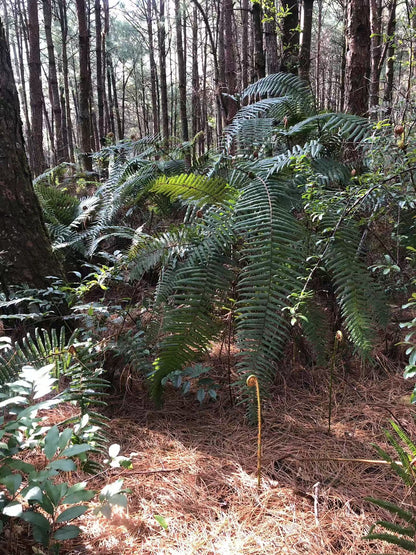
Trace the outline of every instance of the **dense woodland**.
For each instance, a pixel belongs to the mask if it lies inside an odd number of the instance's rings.
[[[414,379],[416,372],[416,132],[416,6],[414,0],[146,0],[111,2],[107,0],[2,0],[0,10],[0,545],[4,553],[259,554],[414,552],[416,537]]]

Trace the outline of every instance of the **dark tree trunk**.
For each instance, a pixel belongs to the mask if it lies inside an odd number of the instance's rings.
[[[200,83],[198,61],[198,16],[197,8],[195,6],[193,12],[192,35],[192,135],[194,136],[202,129],[201,122],[201,114],[200,91]]]
[[[31,127],[29,139],[29,148],[31,168],[35,175],[42,173],[46,167],[43,149],[43,97],[41,77],[41,67],[39,37],[39,28],[37,0],[28,0],[29,36],[29,79],[30,95],[31,117]]]
[[[254,70],[255,78],[259,79],[265,76],[265,59],[263,45],[262,13],[262,9],[260,3],[254,3],[252,6],[253,30],[254,36]]]
[[[158,101],[157,90],[157,82],[158,80],[154,49],[153,28],[152,0],[147,0],[147,8],[146,12],[147,26],[149,49],[150,74],[151,88],[151,98],[153,122],[153,132],[155,135],[159,133],[160,129],[160,121]]]
[[[32,186],[31,176],[25,152],[18,98],[12,71],[10,57],[2,25],[0,21],[0,165],[2,169],[0,181],[0,285],[5,293],[9,284],[26,284],[40,288],[46,284],[45,276],[60,274],[59,266],[52,252],[46,230],[43,224],[41,210]]]
[[[63,108],[65,103],[65,109],[62,109],[62,114],[63,122],[62,127],[64,131],[63,135],[64,145],[68,148],[70,161],[74,161],[74,154],[73,131],[71,116],[71,104],[69,82],[69,73],[67,47],[68,31],[66,0],[59,0],[58,3],[59,16],[62,40],[62,68],[64,87],[65,102],[66,103],[61,102]]]
[[[281,66],[281,70],[292,73],[298,73],[299,61],[299,17],[298,0],[282,0],[282,6],[286,13],[285,17],[283,19],[282,39],[283,47],[283,53]]]
[[[370,64],[370,41],[369,0],[349,0],[347,8],[347,36],[348,46],[346,60],[346,110],[351,113],[359,115],[366,115],[368,111]]]
[[[389,14],[386,32],[388,38],[387,49],[386,76],[386,80],[384,92],[383,101],[387,109],[387,113],[391,114],[393,95],[394,71],[394,59],[396,48],[395,34],[396,26],[396,14],[397,0],[391,0],[388,7],[389,9]]]
[[[51,0],[43,0],[43,9],[45,33],[48,54],[49,70],[48,72],[51,102],[55,133],[54,149],[55,151],[55,163],[60,163],[68,158],[68,151],[64,145],[62,130],[62,114],[57,74],[54,48],[52,36],[52,15]]]
[[[229,95],[235,95],[237,87],[236,70],[235,47],[235,38],[232,32],[233,26],[233,4],[232,0],[223,0],[224,10],[223,18],[224,28],[225,70],[225,78],[226,90]],[[231,97],[225,97],[224,101],[224,105],[226,113],[226,124],[229,125],[237,112],[237,104]]]
[[[266,59],[266,74],[273,74],[279,71],[279,66],[278,51],[277,42],[276,21],[274,16],[274,12],[267,15],[267,19],[264,24],[265,43]]]
[[[247,87],[249,82],[248,78],[249,60],[248,56],[249,48],[249,22],[248,13],[249,9],[248,4],[248,0],[242,0],[241,5],[241,11],[242,9],[241,18],[242,27],[241,50],[241,65],[242,75],[241,77],[243,90]]]
[[[166,66],[166,39],[165,16],[165,0],[160,0],[159,5],[158,34],[159,60],[160,85],[161,105],[162,130],[163,140],[167,143],[169,139],[169,126],[168,103],[167,83]],[[155,0],[154,1],[154,10],[156,14],[156,10]]]
[[[381,67],[380,63],[382,54],[381,49],[382,11],[382,0],[370,0],[370,16],[371,38],[371,70],[370,79],[369,98],[370,108],[373,108],[379,105],[379,97],[380,79]]]
[[[300,48],[299,59],[299,76],[309,82],[310,63],[311,57],[311,44],[312,30],[313,8],[314,0],[303,0],[303,19]]]
[[[95,16],[95,26],[96,42],[95,46],[96,50],[96,68],[97,90],[98,125],[98,130],[100,143],[104,141],[105,130],[104,125],[104,83],[103,66],[102,43],[102,34],[101,11],[101,0],[95,0],[94,8]]]
[[[92,129],[90,113],[91,86],[90,63],[90,49],[89,32],[85,0],[76,0],[77,13],[79,29],[79,65],[80,73],[79,96],[79,116],[80,124],[81,146],[82,153],[81,158],[83,169],[87,171],[92,171],[92,160],[90,155],[92,150]]]
[[[179,100],[181,121],[181,131],[182,139],[184,142],[189,140],[189,136],[187,114],[187,96],[186,73],[186,67],[184,53],[184,45],[182,35],[182,17],[181,0],[175,0],[175,12],[176,34],[177,57],[178,69]]]

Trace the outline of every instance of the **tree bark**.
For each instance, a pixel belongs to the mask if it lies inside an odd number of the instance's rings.
[[[299,76],[309,82],[309,78],[311,55],[312,22],[313,18],[313,8],[314,0],[303,0],[303,8],[302,15],[303,19],[302,24],[301,40],[299,58]]]
[[[189,140],[188,122],[187,115],[187,95],[186,72],[186,67],[184,53],[184,45],[182,35],[182,17],[181,0],[175,0],[175,18],[177,55],[178,69],[179,104],[180,108],[181,124],[181,130],[182,140],[185,142]]]
[[[254,70],[255,78],[259,79],[265,76],[265,59],[263,45],[262,13],[262,9],[260,3],[254,3],[252,6],[252,19],[253,23],[254,43]]]
[[[151,90],[151,98],[153,122],[153,132],[156,136],[160,130],[160,121],[157,88],[157,83],[158,79],[154,48],[153,27],[152,0],[147,0],[147,6],[146,15],[149,51],[150,72]]]
[[[55,135],[54,139],[55,161],[58,164],[68,159],[68,152],[64,145],[62,130],[62,114],[59,91],[55,55],[52,34],[52,15],[51,0],[43,0],[43,9],[45,33],[48,55],[48,72],[51,102],[53,116]]]
[[[391,113],[393,96],[394,70],[394,59],[396,47],[395,41],[396,19],[396,14],[397,0],[391,0],[388,7],[389,9],[389,14],[386,32],[388,38],[387,49],[386,76],[386,82],[384,92],[383,101],[389,114]]]
[[[89,32],[85,0],[76,0],[76,4],[79,29],[79,65],[80,75],[79,98],[79,114],[81,142],[81,158],[82,166],[85,171],[92,171],[92,160],[90,155],[92,150],[92,129],[90,113],[90,103],[92,88],[91,89],[90,58],[90,49]]]
[[[370,66],[370,41],[369,0],[349,0],[347,8],[347,38],[346,75],[346,110],[351,113],[363,116],[367,114],[368,110]]]
[[[158,25],[158,36],[159,58],[160,89],[161,101],[162,136],[166,144],[169,140],[169,125],[168,102],[167,84],[166,63],[166,39],[165,16],[165,0],[160,0],[159,4]],[[154,0],[154,12],[157,13],[157,10],[155,0]]]
[[[26,284],[30,286],[41,287],[46,285],[45,276],[60,274],[59,264],[52,252],[42,217],[40,206],[32,186],[31,176],[25,151],[17,92],[12,71],[10,57],[1,20],[0,21],[0,164],[2,170],[0,177],[0,280],[3,291],[7,291],[9,284]]]
[[[95,16],[95,28],[96,42],[95,46],[96,52],[96,69],[97,91],[98,124],[98,130],[100,143],[104,142],[105,129],[104,126],[104,79],[103,70],[102,35],[101,8],[101,0],[95,0],[94,8]]]
[[[382,0],[370,0],[370,15],[371,37],[371,70],[370,79],[369,98],[370,108],[378,107],[379,101],[380,76],[381,70],[380,62],[381,58],[381,51],[382,11]]]
[[[299,19],[298,0],[282,0],[282,6],[286,13],[283,22],[282,36],[283,50],[281,69],[283,71],[297,74],[299,65],[299,32],[298,28],[299,24]]]
[[[39,25],[37,0],[27,0],[29,22],[28,26],[29,32],[29,81],[30,95],[31,117],[31,127],[29,139],[29,148],[31,168],[35,175],[42,173],[46,167],[45,159],[43,149],[43,95],[41,77],[41,66],[39,36]]]

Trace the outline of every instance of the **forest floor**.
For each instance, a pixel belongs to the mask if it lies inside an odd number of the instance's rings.
[[[256,468],[257,428],[246,423],[244,407],[232,405],[225,389],[219,401],[200,405],[193,397],[184,397],[173,389],[167,392],[164,407],[157,411],[143,390],[140,380],[129,379],[128,393],[123,396],[112,395],[108,407],[110,443],[120,443],[122,455],[132,455],[133,469],[113,468],[93,478],[80,472],[71,477],[71,481],[89,479],[89,486],[99,489],[118,478],[123,478],[125,487],[130,489],[128,511],[119,509],[109,521],[89,511],[76,522],[83,530],[83,536],[64,545],[62,554],[155,554],[178,555],[352,554],[388,553],[390,549],[381,542],[369,542],[361,538],[384,513],[363,499],[368,496],[406,503],[407,493],[387,466],[370,462],[340,461],[335,458],[362,459],[379,459],[372,444],[376,443],[388,449],[383,431],[392,419],[400,423],[412,437],[416,437],[414,411],[408,401],[413,384],[404,380],[401,372],[380,355],[376,368],[361,367],[346,371],[337,369],[334,383],[331,433],[328,433],[328,373],[322,369],[294,371],[276,385],[263,409],[263,459],[261,488],[257,489]],[[5,554],[34,553],[27,545],[27,530],[15,526],[3,546]],[[165,530],[155,518],[155,514],[163,517],[168,525]],[[56,421],[69,414],[56,413]],[[70,406],[56,409],[63,412],[72,410]],[[218,372],[222,362],[217,358]]]

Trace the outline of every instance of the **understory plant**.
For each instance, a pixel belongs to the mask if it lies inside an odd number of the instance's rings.
[[[415,542],[416,532],[416,500],[415,496],[416,476],[415,464],[416,460],[416,446],[404,429],[392,420],[391,424],[392,430],[386,430],[385,432],[388,443],[394,452],[394,459],[388,452],[376,445],[375,447],[379,455],[388,462],[392,471],[400,481],[405,489],[406,495],[401,504],[385,500],[369,497],[365,499],[380,507],[390,515],[391,520],[379,520],[371,527],[364,539],[371,540],[380,540],[394,546],[398,546],[408,552],[415,552],[416,546]]]
[[[145,299],[147,313],[153,316],[144,328],[146,349],[157,353],[149,377],[150,393],[160,401],[164,384],[186,376],[228,329],[238,347],[238,390],[241,398],[247,398],[246,377],[256,375],[264,396],[277,375],[285,370],[289,345],[296,341],[296,350],[307,364],[327,364],[335,331],[341,329],[351,349],[364,359],[369,359],[378,332],[386,327],[389,317],[387,297],[392,285],[385,280],[406,265],[400,253],[402,247],[412,247],[414,194],[410,137],[405,150],[400,149],[400,168],[395,167],[395,144],[388,140],[391,124],[371,124],[367,119],[344,113],[320,112],[309,86],[295,75],[280,73],[262,78],[234,98],[242,106],[224,134],[220,149],[199,160],[186,158],[190,145],[182,145],[167,154],[156,136],[105,147],[95,158],[108,168],[108,177],[89,198],[59,202],[59,197],[68,193],[42,175],[36,184],[56,249],[81,257],[93,256],[99,266],[105,257],[119,252],[116,272],[132,283],[156,283],[153,297]],[[382,240],[379,228],[388,229],[389,238]],[[382,168],[384,158],[391,166]]]
[[[57,379],[53,374],[54,363],[37,368],[27,365],[23,367],[17,380],[2,385],[0,396],[0,532],[15,519],[20,519],[30,524],[34,541],[46,548],[48,553],[59,553],[62,541],[75,538],[81,533],[81,528],[71,523],[89,509],[85,503],[92,500],[97,492],[87,488],[86,482],[80,482],[69,485],[67,481],[70,473],[79,469],[84,463],[89,452],[94,451],[94,446],[83,439],[83,432],[90,426],[85,414],[79,423],[72,426],[67,424],[49,425],[48,420],[53,408],[62,403],[65,398],[57,393],[55,387]],[[104,514],[109,515],[108,508],[114,505],[126,506],[127,499],[120,480],[101,491],[100,498]],[[31,452],[37,459],[36,465],[29,462]]]

